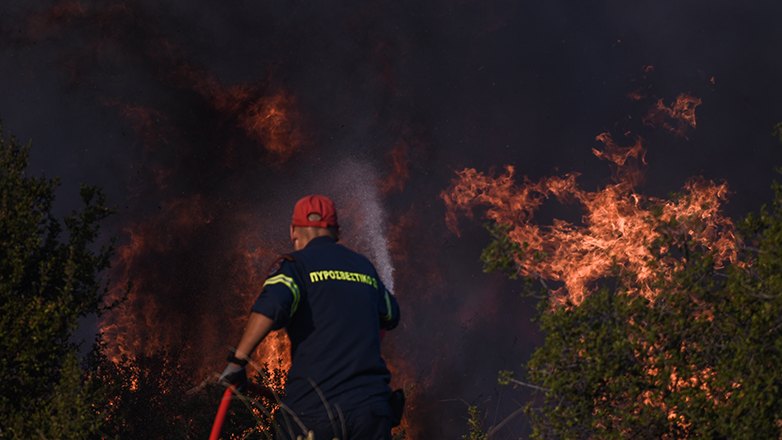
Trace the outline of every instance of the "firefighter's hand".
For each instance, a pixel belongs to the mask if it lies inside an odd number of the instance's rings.
[[[247,381],[246,371],[244,366],[240,366],[230,362],[221,375],[218,381],[221,384],[227,387],[232,385],[241,391],[245,388]]]

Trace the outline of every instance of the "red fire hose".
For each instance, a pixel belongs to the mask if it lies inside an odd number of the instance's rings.
[[[228,387],[223,395],[210,435],[209,440],[219,440],[219,436],[231,401],[233,396],[233,387]],[[276,400],[275,394],[270,389],[251,382],[247,382],[246,387],[247,390],[262,397],[265,397],[271,400]],[[382,343],[386,331],[385,329],[380,329],[380,339]]]
[[[229,406],[233,396],[233,387],[228,387],[223,395],[210,435],[209,440],[218,440]],[[258,395],[274,400],[275,396],[273,392],[270,389],[251,382],[247,382],[247,390]]]

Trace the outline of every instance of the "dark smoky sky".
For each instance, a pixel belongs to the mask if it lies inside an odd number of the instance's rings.
[[[531,321],[535,301],[517,296],[521,285],[481,273],[478,255],[488,239],[479,219],[461,221],[461,238],[446,230],[441,194],[457,171],[469,166],[483,172],[509,164],[531,179],[577,171],[583,188],[593,190],[609,182],[610,169],[590,152],[601,146],[594,137],[608,131],[618,138],[629,129],[646,140],[648,169],[643,193],[662,198],[693,176],[727,182],[732,193],[724,210],[734,219],[770,201],[774,167],[782,165],[782,145],[771,135],[775,123],[782,121],[782,3],[775,1],[469,1],[367,1],[355,2],[231,1],[6,1],[0,6],[0,116],[5,134],[33,144],[30,172],[62,177],[57,208],[61,213],[76,207],[79,182],[101,185],[120,212],[105,225],[109,234],[128,240],[123,230],[154,216],[168,203],[195,195],[210,201],[222,218],[231,217],[231,202],[253,206],[269,240],[283,238],[291,204],[343,165],[357,162],[373,170],[365,180],[369,187],[392,173],[392,148],[405,144],[410,173],[402,191],[391,191],[381,198],[390,225],[398,230],[395,284],[404,315],[404,326],[386,341],[411,368],[420,385],[412,418],[418,438],[454,438],[466,431],[466,404],[477,404],[489,412],[488,423],[500,420],[530,398],[524,390],[498,389],[497,370],[519,368],[542,338]],[[240,129],[237,113],[215,104],[220,93],[242,85],[256,98],[284,92],[292,99],[300,147],[285,158],[271,154]],[[661,98],[668,107],[683,92],[703,100],[696,110],[697,127],[682,138],[640,124],[650,104]],[[214,236],[191,249],[209,267],[218,240]],[[502,435],[513,438],[528,432],[523,415],[507,425]],[[168,290],[165,280],[187,278],[189,271],[158,278],[161,292]],[[626,95],[641,89],[647,98],[635,102]],[[216,292],[221,301],[232,301],[225,293]]]

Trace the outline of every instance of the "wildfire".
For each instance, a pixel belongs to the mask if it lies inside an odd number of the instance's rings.
[[[407,157],[408,147],[406,140],[400,139],[396,145],[387,155],[391,159],[392,169],[387,175],[381,185],[380,190],[382,194],[387,195],[395,191],[402,192],[406,182],[410,176],[410,161]]]
[[[73,54],[62,63],[70,68],[73,83],[90,80],[88,72],[93,66],[83,66],[88,60],[101,59],[108,52],[116,51],[136,58],[157,73],[154,79],[162,87],[189,91],[201,96],[221,120],[218,124],[236,127],[252,142],[252,148],[260,147],[267,153],[261,159],[284,162],[299,150],[304,140],[298,124],[299,116],[294,96],[280,87],[274,87],[268,82],[260,84],[240,84],[226,87],[216,75],[194,64],[182,48],[161,35],[159,30],[152,27],[145,28],[144,13],[126,4],[100,6],[72,1],[64,1],[44,12],[31,17],[27,27],[27,37],[34,41],[59,37],[70,32],[78,32],[87,41],[78,49],[86,53]],[[140,103],[122,103],[115,97],[102,97],[108,105],[120,107],[120,114],[133,122],[134,129],[154,137],[162,127],[160,120],[168,118],[167,113]],[[255,151],[240,151],[236,143],[232,143],[233,154],[227,155],[228,165],[243,164],[250,158],[256,163],[260,157]],[[156,145],[162,138],[141,137],[147,149]],[[137,41],[126,38],[129,33],[141,33],[145,36]]]
[[[123,294],[126,281],[132,281],[132,288],[128,298],[117,311],[106,315],[100,323],[111,359],[118,360],[124,355],[132,358],[167,350],[185,353],[183,361],[205,375],[224,361],[227,345],[239,337],[236,324],[241,322],[262,284],[265,271],[261,261],[273,258],[274,250],[261,245],[252,233],[225,234],[222,239],[230,239],[230,247],[214,243],[214,260],[208,261],[195,256],[195,248],[204,244],[199,241],[226,226],[226,219],[219,214],[220,209],[199,195],[161,206],[160,213],[125,229],[130,243],[119,248],[113,274],[118,283],[111,293],[111,299],[118,299]],[[273,337],[258,350],[259,358],[267,360],[286,370],[289,365],[288,342],[284,337]],[[223,274],[224,283],[216,284],[207,271]],[[230,220],[242,224],[242,215]]]
[[[193,67],[184,60],[164,74],[164,79],[200,94],[209,102],[210,106],[220,114],[221,119],[234,124],[243,131],[248,138],[264,148],[271,155],[266,158],[283,162],[289,159],[302,145],[304,137],[298,125],[299,114],[294,96],[281,88],[274,93],[268,93],[269,84],[241,84],[227,88],[223,86],[219,80],[204,70]],[[236,163],[244,159],[232,157]],[[169,51],[175,54],[177,50],[173,48]]]
[[[661,207],[663,221],[686,218],[703,226],[686,231],[692,238],[715,252],[717,264],[735,259],[733,223],[718,210],[727,196],[727,184],[718,184],[700,179],[691,179],[682,190],[683,196],[675,200],[664,200],[640,195],[633,190],[642,182],[645,150],[642,139],[638,138],[628,147],[620,147],[607,132],[596,137],[604,143],[604,150],[592,149],[597,158],[609,161],[613,171],[614,183],[595,191],[582,190],[576,182],[577,172],[559,177],[546,177],[534,182],[526,178],[520,184],[514,181],[514,167],[506,165],[506,171],[495,177],[469,168],[459,171],[450,188],[441,194],[447,208],[446,222],[449,228],[458,234],[458,214],[465,213],[471,217],[474,209],[480,206],[486,207],[485,217],[510,227],[509,238],[522,247],[523,252],[515,256],[519,274],[561,283],[562,287],[552,291],[556,303],[563,304],[569,300],[574,304],[579,304],[597,280],[608,276],[613,266],[617,265],[627,273],[634,273],[643,287],[640,293],[650,298],[658,294],[648,287],[653,275],[647,265],[650,257],[649,245],[660,236],[650,224],[653,213],[651,206]],[[681,95],[671,109],[666,107],[659,101],[644,120],[674,131],[677,136],[682,136],[685,127],[695,127],[694,109],[701,101],[688,95]],[[553,197],[563,204],[577,203],[583,209],[582,225],[555,218],[550,226],[534,223],[535,211],[548,199]],[[665,117],[678,122],[675,130]]]
[[[133,284],[127,299],[117,309],[104,315],[99,323],[110,358],[135,357],[173,350],[202,376],[222,366],[228,344],[235,343],[250,304],[260,290],[268,263],[283,250],[279,244],[265,242],[260,238],[255,195],[246,189],[257,183],[258,163],[283,163],[292,157],[303,145],[295,96],[267,82],[228,85],[192,60],[193,56],[163,36],[144,10],[131,4],[103,5],[66,0],[30,18],[25,36],[34,41],[72,37],[81,41],[61,54],[62,64],[70,70],[72,85],[92,84],[99,101],[119,115],[136,134],[132,179],[127,182],[132,193],[123,216],[123,235],[111,273],[115,283],[108,300],[121,299],[128,281]],[[112,87],[102,87],[98,71],[110,71],[120,75],[152,73],[147,77],[133,77],[128,82],[147,82],[160,91],[154,99]],[[257,352],[257,359],[280,360],[283,370],[290,363],[286,338],[273,336]],[[114,56],[143,68],[118,72]],[[191,111],[181,112],[183,105]]]
[[[219,368],[224,361],[227,346],[239,338],[240,326],[263,283],[267,264],[284,249],[260,241],[254,205],[241,200],[228,200],[197,191],[195,195],[182,197],[163,192],[158,214],[144,216],[123,229],[129,243],[119,248],[113,271],[114,278],[121,281],[112,293],[113,299],[119,299],[126,281],[133,283],[129,296],[118,312],[108,314],[100,323],[112,359],[147,355],[163,349],[186,352],[185,361],[193,364],[202,377]],[[264,157],[271,161],[286,161],[302,143],[294,121],[297,116],[294,97],[284,91],[274,94],[264,93],[262,86],[241,85],[226,89],[205,72],[190,68],[186,63],[162,75],[164,79],[176,79],[180,85],[196,91],[205,98],[225,121],[234,121],[252,143],[229,139],[224,149],[208,151],[210,163],[202,165],[206,173],[199,173],[190,160],[193,145],[188,145],[175,119],[162,110],[109,99],[105,103],[119,109],[119,114],[130,122],[142,143],[141,153],[155,159],[142,161],[148,177],[139,183],[138,197],[144,198],[185,185],[209,187],[208,182],[223,169],[241,169],[231,174],[233,180],[253,177],[254,170],[240,165],[259,159],[254,150],[259,145],[270,154]],[[289,342],[285,336],[274,334],[259,347],[253,358],[285,371],[290,365]],[[163,45],[163,51],[174,52],[171,47]],[[203,253],[204,244],[211,249],[211,253]]]
[[[227,345],[237,342],[248,308],[260,290],[269,263],[288,248],[286,243],[272,242],[257,232],[269,224],[259,216],[259,204],[270,210],[280,188],[258,177],[297,156],[307,144],[296,94],[269,79],[255,83],[228,83],[206,67],[205,57],[197,53],[198,43],[182,47],[166,37],[165,16],[136,2],[105,2],[57,1],[55,5],[31,16],[20,36],[36,43],[56,42],[58,65],[68,68],[71,88],[86,91],[127,123],[122,134],[136,140],[127,165],[129,197],[117,218],[124,226],[110,274],[114,284],[108,300],[121,299],[127,282],[133,283],[126,302],[102,316],[99,323],[110,358],[116,360],[171,353],[174,360],[165,368],[176,368],[176,362],[186,363],[189,371],[176,374],[195,383],[224,367]],[[344,234],[360,245],[379,249],[372,255],[388,288],[394,287],[393,266],[388,248],[398,257],[409,253],[408,274],[427,266],[427,282],[448,284],[432,263],[434,250],[419,250],[429,229],[412,238],[410,228],[425,229],[415,224],[424,204],[410,210],[391,225],[391,242],[365,243],[360,240],[385,233],[386,219],[379,215],[380,202],[363,211],[354,208],[366,204],[366,182],[379,182],[382,195],[403,191],[410,176],[410,157],[421,159],[415,133],[408,133],[389,152],[389,170],[382,180],[372,173],[344,188],[342,206],[352,208],[353,217],[340,218],[373,229],[367,234]],[[411,350],[393,345],[394,335],[383,343],[395,380],[401,384],[419,383],[412,364],[401,356]],[[281,369],[288,369],[289,343],[283,332],[272,334],[253,356],[258,363],[282,358]],[[389,87],[396,87],[392,66],[399,51],[392,45],[379,45],[371,57]],[[412,424],[431,425],[424,399],[411,395],[405,422],[409,438],[414,437]],[[411,359],[422,359],[421,353],[431,353],[428,340],[419,338],[421,346]],[[421,292],[423,287],[404,275],[407,291]],[[418,305],[411,296],[405,311],[411,317]],[[428,286],[428,301],[434,301],[433,287]]]
[[[298,149],[302,142],[302,136],[296,125],[297,114],[293,96],[283,91],[271,96],[265,96],[256,88],[245,85],[241,85],[225,90],[212,90],[211,97],[215,108],[230,115],[237,114],[238,124],[247,134],[250,138],[258,142],[269,152],[282,161],[287,160]]]
[[[669,277],[677,261],[664,261],[652,271],[649,264],[655,258],[649,248],[661,234],[654,225],[675,223],[679,229],[676,233],[713,251],[716,269],[728,261],[738,263],[734,224],[719,211],[727,196],[727,185],[694,178],[685,183],[680,196],[667,200],[641,195],[634,190],[644,182],[645,150],[643,138],[633,137],[628,146],[620,146],[608,132],[596,137],[605,148],[591,150],[595,156],[610,163],[613,183],[594,191],[582,190],[576,182],[578,173],[543,178],[536,182],[526,178],[519,184],[514,179],[514,168],[509,166],[498,176],[488,175],[469,168],[458,172],[449,189],[441,193],[447,208],[446,222],[450,229],[458,234],[458,214],[465,213],[471,217],[475,208],[484,207],[487,218],[509,226],[508,237],[522,249],[514,257],[518,273],[555,283],[561,287],[550,290],[553,306],[571,304],[578,306],[592,290],[598,280],[610,276],[616,266],[623,274],[635,277],[639,289],[632,293],[652,299],[665,294],[651,287],[660,271]],[[721,398],[706,385],[714,370],[693,365],[690,371],[652,367],[663,349],[655,344],[647,344],[635,355],[645,367],[645,376],[677,393],[687,389],[704,391],[713,404],[720,404]],[[657,99],[643,120],[644,124],[672,132],[677,137],[685,137],[686,130],[696,127],[695,110],[701,100],[682,93],[669,108]],[[626,402],[621,392],[616,393],[616,405],[628,405],[640,412],[644,406],[658,408],[666,413],[670,422],[684,432],[691,426],[678,408],[667,405],[663,397],[654,392],[643,392],[638,401]],[[581,225],[555,218],[550,226],[535,223],[535,212],[551,197],[565,204],[578,204],[582,210]],[[643,99],[645,91],[639,90],[627,96],[634,100]]]

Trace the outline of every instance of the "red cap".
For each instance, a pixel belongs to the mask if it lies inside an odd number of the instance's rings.
[[[337,215],[334,203],[327,197],[320,195],[309,195],[299,200],[295,206],[292,221],[292,226],[309,227],[338,227]],[[321,221],[314,221],[308,220],[308,216],[313,213],[320,215]]]

